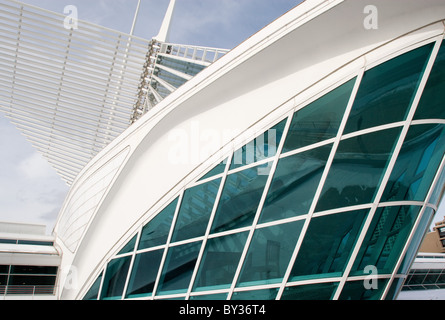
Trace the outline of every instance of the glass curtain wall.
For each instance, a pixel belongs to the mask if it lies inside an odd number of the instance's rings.
[[[392,299],[401,287],[399,278],[408,272],[406,267],[413,258],[424,230],[414,231],[417,224],[424,229],[435,212],[426,200],[443,158],[445,149],[445,96],[445,45],[440,49],[423,92],[421,85],[435,42],[414,49],[365,71],[362,77],[354,77],[279,121],[204,174],[142,228],[105,267],[85,299],[249,299]],[[371,270],[379,275],[373,284],[365,282]],[[415,104],[415,96],[422,93],[420,102]]]

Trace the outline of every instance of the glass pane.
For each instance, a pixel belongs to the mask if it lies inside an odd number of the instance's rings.
[[[433,44],[430,44],[401,55],[388,61],[365,72],[346,126],[344,132],[348,133],[380,125],[404,120],[409,110],[432,49]]]
[[[364,220],[367,216],[368,210],[355,211],[335,214],[314,218],[310,222],[309,226],[299,251],[290,276],[291,281],[316,277],[334,277],[342,275],[363,225]]]
[[[247,232],[243,232],[222,237],[214,238],[208,240],[204,254],[202,259],[194,286],[194,291],[200,291],[218,289],[228,289],[232,283],[238,264],[246,242],[248,233]]]
[[[189,300],[226,300],[228,294],[226,293],[220,293],[218,294],[209,294],[203,295],[191,296],[190,295]]]
[[[440,49],[434,65],[423,93],[415,114],[414,119],[445,119],[445,108],[443,102],[445,99],[445,42],[443,42]]]
[[[158,272],[164,250],[163,249],[141,253],[136,255],[127,291],[127,297],[131,298],[143,296],[151,296]]]
[[[251,164],[256,162],[267,158],[272,157],[276,154],[278,146],[280,142],[287,119],[285,119],[253,140],[236,151],[234,153],[230,169],[238,168],[245,165]]]
[[[133,251],[134,249],[137,237],[137,235],[136,235],[119,251],[118,255],[128,253]]]
[[[10,273],[13,274],[45,274],[56,275],[58,270],[58,267],[54,266],[40,266],[20,265],[13,265],[12,267],[11,265]]]
[[[83,298],[83,300],[97,300],[101,282],[102,276],[102,272],[95,281],[89,290],[85,295]]]
[[[255,290],[238,292],[234,292],[231,298],[231,300],[245,300],[249,301],[262,300],[275,300],[278,292],[279,288],[271,288],[273,289],[269,289]]]
[[[319,183],[328,158],[331,151],[332,145],[328,145],[284,158],[280,159],[277,166],[260,218],[260,223],[262,223],[295,216],[307,214]]]
[[[101,292],[101,299],[120,299],[122,296],[130,264],[131,258],[130,256],[112,260],[108,264],[106,269],[105,276]]]
[[[376,284],[374,290],[371,286],[372,282],[369,286],[363,281],[350,281],[346,282],[342,291],[340,295],[339,300],[379,300],[386,286],[388,279],[375,279]],[[369,279],[368,281],[372,281],[373,279]]]
[[[183,197],[173,235],[172,242],[184,240],[202,236],[205,234],[210,216],[214,205],[215,198],[219,188],[221,179],[220,178],[186,190]]]
[[[169,248],[167,257],[166,259],[157,291],[157,294],[174,294],[187,292],[201,246],[202,242],[201,241]]]
[[[394,147],[401,130],[400,128],[395,128],[362,135],[341,141],[340,143],[315,210],[320,211],[368,203],[372,202],[376,191],[381,181]]]
[[[411,126],[389,180],[381,201],[390,201],[411,200],[424,201],[441,161],[445,151],[445,125],[415,125]]]
[[[251,225],[255,216],[268,176],[261,172],[267,165],[250,168],[233,174],[228,175],[224,187],[215,216],[211,231],[213,233],[234,229]]]
[[[362,275],[366,274],[364,270],[367,265],[375,266],[380,274],[391,273],[398,259],[415,222],[420,209],[419,207],[399,206],[378,208],[373,218],[370,226],[358,254],[351,271],[350,275]]]
[[[139,250],[141,249],[153,247],[158,245],[162,245],[166,243],[171,226],[173,218],[177,205],[178,199],[176,199],[173,201],[145,226],[143,227],[138,248]]]
[[[305,285],[286,287],[282,295],[281,300],[328,300],[332,299],[335,293],[338,286],[337,282],[332,283],[325,283]]]
[[[238,282],[238,286],[246,286],[273,283],[281,282],[288,265],[301,231],[304,221],[295,221],[297,222],[288,223],[255,230],[255,232],[246,257]]]
[[[356,79],[353,79],[337,88],[295,113],[292,120],[282,152],[290,151],[328,139],[336,136],[353,88]]]
[[[204,180],[211,177],[215,176],[224,172],[226,166],[227,160],[228,159],[226,159],[213,168],[198,181]]]

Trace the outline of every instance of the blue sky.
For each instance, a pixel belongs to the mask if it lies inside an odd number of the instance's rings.
[[[0,113],[0,150],[5,150],[0,158],[0,221],[45,224],[50,233],[69,189],[45,160],[37,153],[31,145],[4,116]],[[175,43],[190,44],[231,49],[298,4],[299,0],[178,0],[172,23],[170,41]],[[62,14],[66,5],[75,5],[78,11],[78,18],[123,32],[130,32],[138,0],[23,0],[22,2]],[[134,34],[143,38],[150,39],[157,34],[170,0],[142,0]]]

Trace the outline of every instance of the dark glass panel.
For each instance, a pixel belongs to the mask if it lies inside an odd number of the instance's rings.
[[[227,159],[226,159],[213,168],[209,170],[209,172],[204,175],[199,181],[204,180],[208,178],[212,177],[219,174],[223,173],[225,169],[227,161]]]
[[[133,251],[135,247],[137,236],[136,234],[119,252],[118,255],[128,253]]]
[[[353,106],[344,132],[348,133],[380,125],[404,120],[408,112],[422,76],[432,49],[433,44],[429,44],[401,55],[375,67],[365,72]]]
[[[445,125],[431,124],[433,125],[415,125],[411,126],[406,137],[398,158],[392,172],[381,201],[394,201],[409,200],[424,201],[428,191],[430,188],[439,166],[445,151]]]
[[[400,256],[402,250],[417,218],[420,208],[407,206],[395,206],[389,207],[377,208],[369,228],[357,256],[351,271],[351,275],[361,275],[366,274],[364,270],[366,266],[371,265],[376,267],[379,274],[392,273],[395,265]]]
[[[215,200],[220,184],[221,178],[185,190],[181,204],[172,239],[173,242],[199,237],[204,235],[207,228],[208,223],[214,204]]]
[[[162,245],[166,243],[171,226],[173,218],[177,205],[178,199],[175,199],[165,208],[152,219],[148,224],[143,227],[140,238],[138,249],[150,248],[158,245]]]
[[[341,141],[338,148],[325,183],[319,200],[317,204],[316,211],[320,211],[368,203],[373,201],[375,193],[378,188],[401,130],[400,128],[394,128],[358,136]]]
[[[248,291],[234,292],[231,298],[231,300],[243,300],[247,301],[264,300],[275,300],[279,289],[277,288],[271,288],[273,289],[252,290]]]
[[[101,282],[102,277],[102,273],[101,273],[90,288],[83,298],[83,300],[97,300]]]
[[[44,276],[18,275],[12,275],[9,277],[9,281],[8,285],[13,286],[37,286],[41,285],[45,286],[54,285],[56,280],[56,276]]]
[[[4,273],[5,274],[9,273],[9,265],[0,265],[0,273]]]
[[[269,176],[263,173],[265,165],[251,168],[235,173],[231,174],[227,177],[215,216],[211,231],[213,233],[215,233],[242,227],[250,226],[252,223],[258,208],[259,203],[264,190],[265,185]]]
[[[311,220],[298,254],[290,276],[291,281],[303,278],[322,277],[334,277],[342,275],[360,232],[365,218],[369,210],[359,210],[350,212],[340,213],[314,218]]]
[[[427,83],[424,90],[415,114],[414,119],[445,119],[445,109],[444,105],[445,97],[445,42],[443,42],[440,49]]]
[[[287,119],[285,119],[245,145],[236,151],[234,152],[230,169],[237,168],[246,165],[254,163],[261,160],[275,156],[280,142],[283,134],[284,129]]]
[[[332,283],[324,283],[304,285],[288,287],[285,288],[282,295],[281,300],[328,300],[332,299],[335,293],[338,286],[337,281]]]
[[[376,282],[375,288],[370,288],[366,285],[364,281],[350,281],[346,282],[342,291],[340,295],[339,300],[377,300],[381,299],[381,297],[388,281],[388,279],[369,279],[368,278],[369,282],[374,281]]]
[[[295,216],[307,214],[309,210],[332,147],[332,145],[328,145],[284,158],[280,159],[277,166],[260,218],[260,223],[262,223]]]
[[[57,273],[58,267],[56,266],[40,266],[20,265],[13,265],[15,266],[11,266],[11,274],[41,274],[48,275],[46,274],[52,275],[56,275]]]
[[[6,286],[8,278],[8,276],[6,275],[0,275],[0,286]],[[1,287],[0,289],[0,293],[4,293],[1,291]]]
[[[290,151],[328,139],[336,136],[353,88],[356,79],[355,78],[328,93],[295,113],[292,120],[282,152]]]
[[[244,248],[248,233],[244,232],[221,237],[209,239],[206,245],[206,248],[194,284],[194,291],[200,291],[216,289],[224,289],[229,288],[233,281],[234,276],[239,263],[240,258]]]
[[[122,258],[112,260],[108,264],[106,269],[105,276],[101,293],[101,299],[120,299],[122,296],[131,260],[131,257],[127,256]]]
[[[246,286],[281,282],[289,264],[290,259],[301,231],[304,221],[298,221],[259,229],[256,229],[246,257],[238,282],[238,286]]]
[[[190,295],[189,300],[226,300],[228,294],[226,293],[220,293],[218,294],[209,294],[203,295],[191,296]]]
[[[202,241],[169,248],[167,257],[165,262],[157,291],[157,295],[164,294],[174,294],[187,292],[199,253]]]
[[[127,297],[131,298],[135,297],[146,296],[150,296],[152,293],[158,272],[164,250],[162,249],[160,250],[151,251],[138,254],[136,255],[127,291]]]

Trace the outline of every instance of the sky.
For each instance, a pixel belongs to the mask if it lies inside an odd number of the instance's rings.
[[[9,121],[0,112],[0,149],[2,153],[0,157],[0,221],[43,224],[47,226],[47,233],[51,233],[69,188],[42,157]],[[170,41],[174,43],[197,45],[231,49],[297,5],[301,0],[178,0],[171,27]],[[66,5],[75,5],[78,11],[78,18],[126,33],[130,33],[138,0],[22,0],[22,2],[63,14]],[[170,0],[142,0],[134,32],[135,36],[150,39],[157,34]],[[435,221],[442,220],[445,215],[444,205],[436,215]]]
[[[2,153],[0,157],[0,221],[26,223],[45,225],[48,234],[51,233],[69,188],[61,179],[43,157],[38,153],[18,130],[0,112],[0,149]],[[177,0],[175,13],[171,24],[170,41],[176,43],[231,49],[297,5],[301,0]],[[76,6],[79,20],[84,20],[130,34],[138,0],[24,0],[20,2],[63,14],[65,6],[72,5]],[[134,35],[148,40],[157,35],[170,0],[142,0],[134,29]]]

